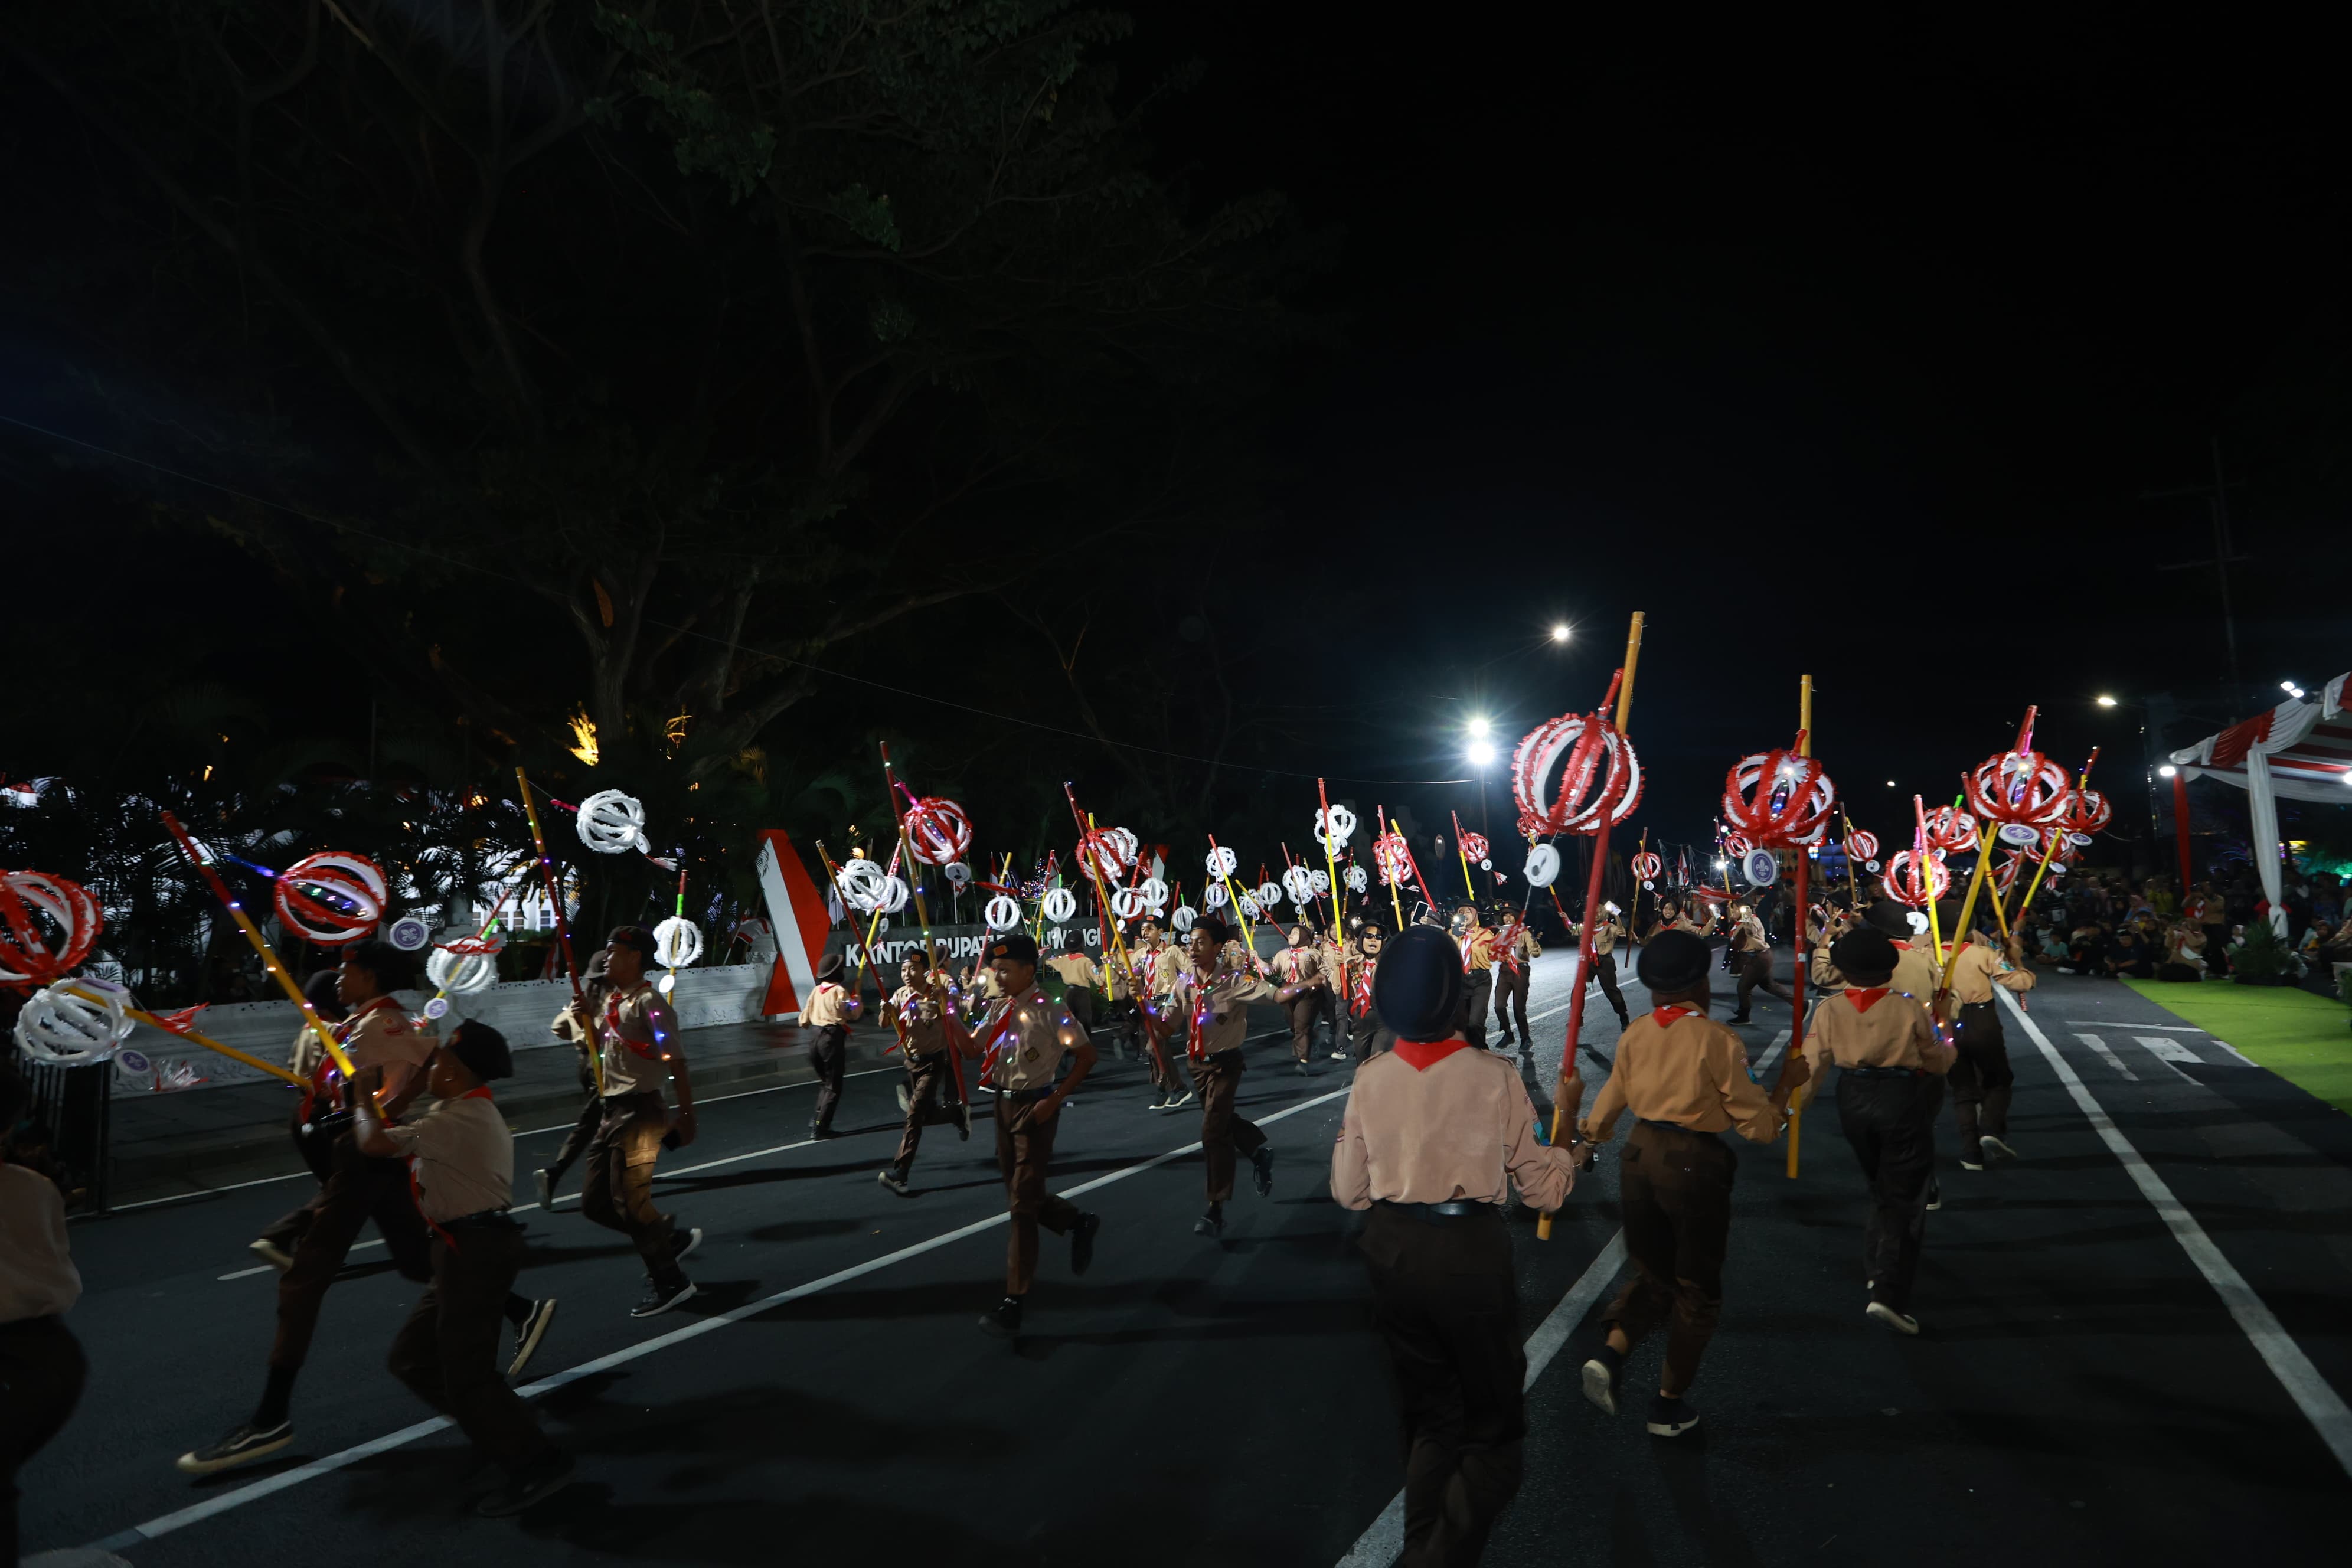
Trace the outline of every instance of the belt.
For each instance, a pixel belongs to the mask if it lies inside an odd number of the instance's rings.
[[[1032,1102],[1048,1097],[1054,1090],[1053,1085],[1017,1090],[1004,1089],[992,1085],[988,1087],[1002,1099],[1018,1103]]]
[[[1885,1067],[1842,1066],[1841,1070],[1846,1075],[1874,1079],[1906,1079],[1930,1076],[1922,1069]]]
[[[1663,1131],[1699,1137],[1710,1137],[1715,1136],[1678,1122],[1643,1118],[1635,1118],[1637,1124]]]
[[[1502,1211],[1499,1205],[1483,1201],[1460,1199],[1433,1204],[1404,1203],[1387,1200],[1376,1200],[1376,1206],[1403,1212],[1423,1222],[1434,1225],[1487,1216],[1500,1217]]]

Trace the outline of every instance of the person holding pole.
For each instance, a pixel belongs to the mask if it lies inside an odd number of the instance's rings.
[[[1459,946],[1465,973],[1464,1011],[1455,1032],[1477,1048],[1487,1048],[1486,1020],[1494,983],[1495,955],[1495,933],[1485,925],[1476,904],[1466,902],[1454,910],[1451,929]]]
[[[556,1203],[556,1189],[565,1173],[584,1153],[602,1121],[603,1109],[596,1058],[598,1047],[592,1021],[601,1007],[609,984],[603,949],[592,955],[583,976],[583,996],[562,1011],[551,1023],[551,1032],[575,1048],[578,1080],[583,1096],[583,1106],[550,1166],[537,1169],[533,1176],[541,1208],[551,1212]]]
[[[1281,985],[1297,992],[1284,1008],[1291,1032],[1295,1068],[1299,1076],[1308,1075],[1315,1024],[1322,1011],[1322,998],[1332,984],[1319,946],[1314,940],[1311,928],[1303,921],[1290,926],[1286,934],[1286,947],[1271,960],[1272,977]]]
[[[1657,1394],[1648,1411],[1648,1432],[1675,1437],[1698,1424],[1699,1415],[1685,1398],[1719,1319],[1736,1158],[1719,1134],[1732,1130],[1751,1142],[1773,1143],[1787,1124],[1789,1100],[1811,1074],[1802,1053],[1789,1052],[1769,1098],[1749,1075],[1744,1044],[1728,1027],[1707,1017],[1710,949],[1691,932],[1660,931],[1642,951],[1636,972],[1652,996],[1654,1010],[1627,1027],[1619,1043],[1613,1069],[1579,1132],[1581,1142],[1595,1147],[1609,1141],[1621,1112],[1636,1119],[1620,1161],[1625,1244],[1636,1271],[1606,1311],[1607,1342],[1583,1366],[1585,1397],[1612,1415],[1617,1414],[1620,1374],[1633,1346],[1662,1321],[1672,1320]]]
[[[819,1083],[810,1129],[811,1139],[823,1140],[840,1137],[832,1125],[845,1088],[850,1026],[862,1014],[863,995],[846,989],[842,983],[845,966],[843,953],[829,953],[815,971],[815,984],[801,1012],[801,1027],[815,1031],[806,1055]]]
[[[2006,1117],[2014,1081],[1994,992],[1995,985],[2020,994],[2033,988],[2036,977],[2024,967],[2021,938],[2013,934],[2002,944],[1984,931],[1958,931],[1964,914],[1959,902],[1949,900],[1942,913],[1962,944],[1950,959],[1946,1004],[1942,1011],[1953,1024],[1955,1058],[1948,1077],[1960,1139],[1959,1160],[1964,1171],[1982,1171],[1991,1152],[2014,1160],[2016,1152],[2005,1142]]]
[[[1376,921],[1366,921],[1353,942],[1358,952],[1349,966],[1348,1006],[1349,1021],[1349,1053],[1359,1065],[1392,1047],[1396,1037],[1381,1020],[1372,1002],[1378,965],[1384,945],[1384,931]]]
[[[1570,1151],[1546,1146],[1520,1073],[1506,1058],[1470,1048],[1456,1030],[1465,986],[1458,951],[1439,929],[1415,925],[1387,944],[1373,984],[1375,1009],[1398,1043],[1357,1069],[1330,1163],[1330,1194],[1340,1205],[1367,1215],[1360,1242],[1373,1290],[1373,1321],[1394,1371],[1405,1457],[1402,1565],[1475,1564],[1496,1520],[1520,1487],[1525,1431],[1525,1366],[1512,1240],[1502,1209],[1513,1188],[1527,1204],[1548,1214],[1562,1205],[1575,1181]]]
[[[945,1022],[945,977],[933,974],[927,953],[911,950],[901,962],[901,986],[887,1000],[890,1017],[899,1040],[908,1081],[900,1092],[906,1114],[901,1142],[891,1165],[877,1174],[879,1183],[903,1196],[911,1195],[908,1181],[925,1125],[955,1124],[964,1141],[971,1135],[971,1108],[959,1095],[950,1105],[940,1103],[944,1092],[954,1081]]]
[[[1744,901],[1731,905],[1731,927],[1728,943],[1733,969],[1737,977],[1736,1007],[1727,1023],[1735,1025],[1749,1022],[1752,992],[1758,988],[1795,1007],[1793,994],[1773,978],[1772,963],[1766,930],[1751,904]]]
[[[703,1238],[698,1227],[683,1233],[654,1204],[650,1184],[665,1142],[689,1145],[697,1134],[695,1097],[675,1014],[645,973],[656,956],[656,944],[650,930],[627,924],[612,930],[604,953],[609,989],[601,1011],[593,1017],[604,1094],[602,1121],[586,1153],[581,1203],[583,1217],[629,1237],[648,1270],[648,1292],[630,1312],[641,1319],[667,1311],[695,1296],[696,1288],[679,1266]],[[675,1089],[678,1106],[673,1121],[663,1093],[665,1079]]]
[[[1247,1033],[1247,1004],[1272,1000],[1288,1005],[1308,987],[1277,988],[1238,963],[1229,929],[1219,916],[1202,915],[1190,932],[1191,968],[1177,979],[1170,998],[1171,1016],[1186,1020],[1187,1052],[1202,1108],[1202,1131],[1207,1207],[1194,1233],[1215,1238],[1224,1229],[1223,1205],[1234,1194],[1236,1151],[1250,1159],[1259,1196],[1271,1195],[1272,1155],[1262,1131],[1234,1110],[1234,1100],[1245,1064],[1241,1049]]]
[[[1620,1019],[1621,1033],[1632,1024],[1631,1015],[1620,989],[1614,949],[1619,942],[1627,940],[1629,934],[1621,911],[1612,903],[1603,903],[1602,917],[1594,923],[1592,949],[1594,979]],[[1570,935],[1580,938],[1583,926],[1579,922],[1570,925]]]

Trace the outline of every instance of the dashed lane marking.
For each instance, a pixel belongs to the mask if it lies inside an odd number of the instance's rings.
[[[2129,1081],[2139,1081],[2137,1075],[2104,1041],[2099,1036],[2078,1032],[2075,1037],[2097,1054],[2115,1070]]]

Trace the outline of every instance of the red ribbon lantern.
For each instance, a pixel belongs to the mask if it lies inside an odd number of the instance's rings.
[[[35,870],[0,872],[0,986],[26,989],[47,987],[86,959],[104,923],[98,899],[74,881]]]
[[[364,856],[328,850],[300,859],[278,876],[273,900],[281,921],[299,936],[320,945],[341,945],[362,939],[383,918],[388,888],[382,869]]]
[[[1373,858],[1382,884],[1394,887],[1402,884],[1408,878],[1409,850],[1402,835],[1394,832],[1383,832],[1376,837],[1372,847]]]
[[[1927,847],[1949,852],[1974,849],[1978,844],[1979,826],[1974,816],[1947,805],[1927,813],[1924,817]]]
[[[1663,863],[1661,858],[1654,852],[1642,852],[1632,858],[1631,867],[1635,876],[1646,885],[1655,881],[1663,873]]]
[[[1570,714],[1542,724],[1524,736],[1513,753],[1512,785],[1521,835],[1597,834],[1604,825],[1624,822],[1638,805],[1644,782],[1632,745],[1599,714]]]
[[[2112,821],[2114,806],[2100,792],[2081,788],[2071,794],[2063,821],[2064,826],[2074,832],[2095,834],[2105,830]]]
[[[965,858],[974,834],[967,814],[958,803],[942,797],[923,797],[913,801],[901,818],[911,857],[919,863],[940,868]]]
[[[1461,831],[1459,835],[1459,850],[1469,862],[1484,865],[1489,857],[1490,847],[1488,840],[1484,836],[1474,832]]]
[[[1099,879],[1107,886],[1118,882],[1134,861],[1131,850],[1132,836],[1118,828],[1106,829],[1091,828],[1083,833],[1076,850],[1076,858],[1081,868]]]
[[[1924,908],[1930,902],[1940,899],[1949,890],[1950,874],[1940,859],[1911,850],[1898,851],[1886,861],[1883,878],[1888,894],[1899,901],[1915,909]]]
[[[2014,749],[1990,758],[1964,777],[1964,790],[1969,805],[1979,820],[1996,825],[2013,823],[2038,827],[2058,821],[2065,813],[2072,792],[2066,768],[2032,749],[2032,731],[2037,709],[2030,708]]]
[[[1723,847],[1728,857],[1734,859],[1745,859],[1757,846],[1747,835],[1733,833],[1726,836],[1723,841]]]
[[[1875,862],[1879,847],[1879,842],[1874,835],[1862,830],[1852,830],[1848,833],[1844,847],[1848,858],[1870,862]]]
[[[1836,798],[1834,786],[1819,761],[1790,748],[1745,756],[1727,773],[1722,803],[1724,815],[1736,837],[1750,841],[1755,847],[1776,849],[1810,847],[1820,843],[1825,836]],[[1746,847],[1733,850],[1744,856]]]

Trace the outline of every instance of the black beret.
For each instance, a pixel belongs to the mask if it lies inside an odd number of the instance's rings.
[[[511,1077],[514,1069],[508,1042],[499,1031],[478,1020],[469,1019],[462,1023],[444,1046],[478,1079],[485,1081]]]
[[[1882,931],[1868,925],[1853,929],[1837,939],[1831,946],[1831,960],[1850,982],[1859,977],[1892,975],[1898,955],[1893,941]]]
[[[607,947],[628,947],[637,950],[650,962],[656,957],[657,949],[653,932],[644,926],[631,924],[614,927],[607,938]]]
[[[1433,926],[1415,925],[1384,946],[1374,975],[1372,1003],[1379,1020],[1401,1040],[1426,1042],[1453,1037],[1459,1019],[1465,989],[1460,950],[1445,931]]]
[[[1908,909],[1897,900],[1883,899],[1873,903],[1864,915],[1868,925],[1896,940],[1908,940],[1913,933]]]
[[[845,967],[845,958],[844,952],[835,952],[825,955],[815,970],[815,978],[821,982],[835,981],[843,973]]]
[[[1652,992],[1681,993],[1692,990],[1705,983],[1713,957],[1707,942],[1691,931],[1672,929],[1656,933],[1642,949],[1635,967],[1642,984]]]
[[[990,962],[1003,959],[1035,966],[1039,959],[1038,948],[1034,939],[1025,932],[1014,931],[993,938],[985,950],[985,957]]]

